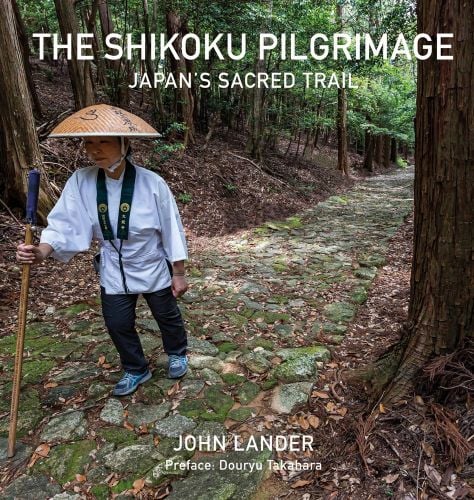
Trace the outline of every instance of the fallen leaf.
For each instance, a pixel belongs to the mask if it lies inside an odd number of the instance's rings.
[[[429,458],[433,458],[435,456],[435,452],[433,447],[429,444],[425,442],[423,442],[422,445],[423,450],[425,453]]]
[[[75,477],[76,481],[79,482],[85,482],[86,480],[86,476],[81,474],[76,474]]]
[[[33,453],[31,458],[27,466],[29,468],[33,467],[37,461],[41,458],[45,458],[49,455],[50,447],[47,443],[43,443],[38,446]]]
[[[44,385],[44,387],[45,389],[57,387],[58,385],[58,383],[54,382],[50,382]]]
[[[42,443],[44,444],[40,444],[35,450],[34,453],[39,455],[41,457],[47,457],[49,453],[50,449],[50,446],[46,443]]]
[[[415,395],[414,401],[415,399],[415,404],[419,405],[420,406],[424,406],[425,404],[423,398],[421,396],[417,395],[416,397]]]
[[[170,396],[174,395],[179,389],[179,382],[177,382],[167,391],[167,395]]]
[[[327,399],[330,397],[328,393],[317,391],[313,391],[311,396],[313,397],[317,397],[323,399]]]
[[[303,416],[301,416],[300,418],[299,416],[298,422],[299,426],[304,430],[307,430],[310,426],[310,425],[307,419]]]
[[[379,409],[380,413],[386,413],[386,411],[385,406],[381,403],[380,402]]]
[[[296,489],[294,488],[299,488],[305,486],[309,484],[311,484],[312,481],[306,480],[299,480],[297,481],[291,485],[291,488]]]
[[[134,429],[133,425],[131,424],[127,421],[124,422],[124,427],[129,430],[133,431]]]
[[[314,415],[310,415],[308,418],[308,421],[312,428],[313,427],[315,429],[319,427],[320,423],[320,419],[318,417]]]
[[[399,477],[401,475],[397,474],[390,474],[386,476],[381,479],[387,483],[385,484],[391,484],[395,482]]]
[[[328,402],[325,406],[326,411],[329,413],[333,413],[336,409],[336,405],[332,402]]]
[[[142,478],[134,481],[133,486],[133,493],[136,494],[142,490],[144,488],[145,482],[143,478]]]
[[[339,415],[344,416],[346,415],[348,410],[347,409],[346,407],[342,407],[340,408],[339,408],[335,410]]]
[[[103,365],[105,363],[106,359],[104,355],[101,355],[98,360],[98,365]]]
[[[433,467],[427,464],[424,465],[424,470],[428,478],[435,484],[439,486],[441,483],[442,478],[438,471]]]

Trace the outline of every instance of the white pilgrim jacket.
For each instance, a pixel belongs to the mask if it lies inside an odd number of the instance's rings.
[[[182,224],[175,200],[166,182],[158,174],[136,165],[136,177],[129,223],[129,238],[122,243],[122,261],[129,293],[145,293],[161,290],[171,285],[171,278],[166,261],[174,262],[188,259],[186,240]],[[89,249],[93,239],[100,242],[100,283],[107,294],[125,294],[119,266],[119,256],[109,241],[104,241],[97,213],[96,187],[98,167],[88,167],[77,170],[67,182],[58,201],[48,216],[48,225],[42,232],[40,242],[50,244],[54,250],[52,257],[63,262],[67,262],[78,253]],[[114,235],[117,236],[117,225],[122,183],[124,172],[119,179],[106,178],[110,222]],[[118,250],[120,244],[120,240],[115,239],[114,244]]]

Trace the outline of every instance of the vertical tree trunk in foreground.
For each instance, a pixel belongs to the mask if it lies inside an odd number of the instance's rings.
[[[30,62],[30,52],[28,38],[26,31],[16,0],[12,0],[12,6],[15,14],[17,25],[18,38],[23,55],[24,67],[32,102],[35,115],[38,119],[42,117],[42,111],[40,102],[36,90],[33,78]]]
[[[396,164],[398,156],[397,141],[396,139],[392,138],[391,141],[391,146],[390,161]]]
[[[78,24],[74,6],[75,4],[74,0],[55,0],[56,11],[63,41],[65,44],[67,39],[67,34],[72,34],[72,57],[68,62],[68,68],[75,101],[75,108],[77,110],[95,103],[95,98],[93,84],[90,69],[90,61],[84,60],[77,60],[76,53],[77,42]]]
[[[35,167],[42,171],[42,160],[36,131],[28,85],[24,67],[23,57],[16,29],[15,14],[11,0],[4,0],[2,14],[0,18],[0,47],[2,55],[0,60],[0,128],[0,197],[10,206],[25,206],[27,187],[27,174],[30,169]],[[52,205],[52,201],[44,191],[45,182],[40,192],[38,213],[43,222]]]
[[[166,14],[166,20],[168,37],[171,38],[175,33],[179,34],[173,45],[179,57],[179,61],[170,55],[170,62],[176,81],[180,80],[180,74],[187,75],[187,66],[181,49],[183,32],[187,31],[179,14],[170,9]],[[194,99],[192,89],[183,84],[181,87],[175,90],[179,105],[178,108],[178,116],[184,123],[186,127],[184,142],[185,148],[189,143],[193,144],[195,140],[194,113]]]
[[[385,404],[396,402],[412,390],[415,377],[426,362],[434,356],[450,352],[461,346],[465,339],[474,337],[474,130],[474,67],[473,63],[474,43],[474,16],[466,15],[465,5],[455,0],[418,0],[418,31],[434,35],[438,32],[454,33],[454,61],[438,61],[434,58],[418,63],[418,90],[416,132],[415,217],[414,250],[408,323],[406,337],[402,339],[400,360],[393,379],[386,390],[384,397]]]
[[[370,172],[373,172],[373,162],[374,146],[375,138],[371,132],[366,130],[365,139],[365,149],[364,168]]]
[[[265,140],[265,88],[256,86],[251,92],[251,101],[249,121],[249,135],[246,146],[246,151],[254,157],[259,162],[263,161],[263,157]],[[256,73],[265,71],[266,64],[265,60],[256,59],[255,70]],[[298,149],[300,144],[298,139]]]
[[[348,162],[347,139],[347,97],[345,88],[338,88],[338,101],[337,124],[338,152],[338,168],[344,175],[348,176]],[[342,32],[343,9],[342,5],[338,3],[336,10],[336,18]]]

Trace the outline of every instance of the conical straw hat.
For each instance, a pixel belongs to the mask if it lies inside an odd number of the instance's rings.
[[[119,136],[143,138],[146,137],[160,137],[161,135],[152,127],[139,117],[120,108],[104,104],[96,104],[82,109],[68,117],[56,126],[48,137],[76,137],[99,136]]]

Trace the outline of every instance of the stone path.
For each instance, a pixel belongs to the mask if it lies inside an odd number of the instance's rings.
[[[18,431],[21,441],[16,464],[24,459],[23,474],[6,487],[1,498],[80,498],[85,490],[100,500],[119,493],[118,498],[129,498],[135,480],[145,478],[145,485],[156,486],[172,478],[172,499],[216,499],[249,498],[269,472],[270,451],[235,451],[234,435],[245,440],[252,436],[278,434],[278,423],[306,404],[318,371],[330,357],[330,349],[343,341],[345,332],[359,305],[363,303],[378,267],[383,265],[388,242],[412,207],[412,170],[368,179],[343,196],[334,196],[298,217],[271,223],[233,237],[222,238],[218,247],[194,257],[190,271],[192,288],[180,304],[189,330],[189,373],[178,383],[165,378],[166,361],[157,327],[144,303],[139,303],[138,326],[145,352],[152,357],[153,378],[133,396],[120,399],[108,397],[113,384],[119,379],[118,359],[102,323],[98,308],[82,303],[51,314],[49,321],[28,324]],[[0,436],[6,436],[15,338],[0,338],[0,414]],[[230,443],[225,451],[208,453],[174,450],[181,434],[200,439],[216,437],[216,449],[223,439]],[[26,463],[40,442],[50,445],[49,455],[27,469]],[[211,470],[183,470],[179,465],[190,461]],[[4,470],[13,465],[0,456]],[[256,465],[250,470],[242,470],[247,462]],[[5,438],[1,438],[0,448],[4,454]]]

